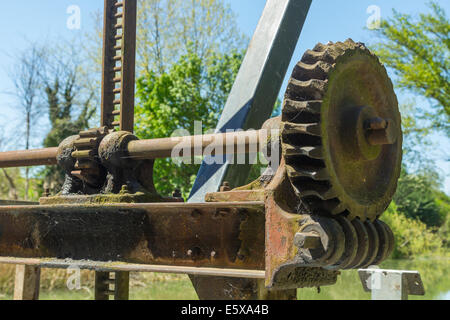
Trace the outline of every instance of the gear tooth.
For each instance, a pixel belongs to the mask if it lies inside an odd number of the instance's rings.
[[[322,200],[330,200],[336,198],[337,196],[336,192],[331,188],[325,188],[317,187],[317,189],[315,190],[306,190],[301,192],[302,197],[315,196],[321,199]]]
[[[338,42],[334,45],[338,48],[340,48],[338,49],[342,52],[346,49],[348,49],[348,45],[344,44],[346,43],[340,42]]]
[[[321,136],[321,128],[320,124],[316,123],[310,124],[301,124],[285,122],[284,125],[283,133],[286,134],[307,134],[315,136]]]
[[[291,177],[295,179],[296,178],[304,178],[304,177],[312,179],[318,181],[326,181],[330,178],[329,177],[327,170],[323,168],[312,168],[314,167],[306,168],[297,168],[293,166],[287,165],[286,167]]]
[[[300,81],[295,79],[291,79],[288,85],[287,92],[287,98],[289,99],[305,101],[312,100],[322,100],[325,93],[325,91],[328,81],[314,79],[307,81]]]
[[[356,43],[353,39],[349,38],[345,41],[346,44],[352,46],[350,45],[355,45]]]
[[[328,46],[321,43],[319,43],[314,47],[313,51],[318,52],[322,52],[326,50],[327,47]]]
[[[395,237],[392,230],[387,224],[380,220],[379,221],[382,226],[386,231],[388,237],[389,249],[388,247],[387,258],[388,258],[391,256],[394,250],[395,246]]]
[[[379,247],[377,255],[375,259],[372,263],[372,264],[377,265],[385,261],[388,256],[389,249],[390,245],[389,237],[387,231],[382,223],[378,220],[376,220],[373,224],[378,234],[379,240]]]
[[[297,115],[301,113],[307,112],[316,115],[320,115],[322,102],[321,100],[313,101],[296,101],[289,99],[285,99],[283,110],[284,113],[293,114]]]
[[[307,156],[313,159],[317,159],[319,160],[323,159],[323,155],[322,148],[318,147],[298,147],[290,145],[286,145],[285,148],[284,153],[285,151],[286,156]]]
[[[345,269],[351,269],[355,268],[363,263],[366,259],[368,254],[369,246],[369,236],[365,227],[363,223],[359,219],[355,218],[350,220],[357,233],[358,241],[358,248],[357,253],[355,257],[351,263]]]
[[[320,61],[321,61],[332,64],[334,63],[335,59],[330,53],[330,51],[328,47],[325,51],[321,52],[316,52],[311,50],[307,50],[303,56],[302,60],[300,60],[304,63],[310,64],[314,64]]]
[[[344,269],[348,267],[355,258],[357,254],[358,244],[358,239],[356,230],[349,220],[344,217],[337,217],[337,221],[343,229],[345,237],[345,249],[344,253],[341,258],[332,268],[336,270],[340,269]]]
[[[328,73],[332,67],[332,65],[323,61],[319,61],[314,64],[308,64],[303,62],[299,62],[295,67],[292,76],[294,78],[301,81],[306,81],[310,79],[326,80],[328,76]]]
[[[358,268],[366,268],[372,265],[376,258],[379,250],[379,237],[375,227],[368,219],[364,224],[369,236],[369,251],[367,259],[359,266],[356,267]]]
[[[333,215],[338,215],[346,211],[347,210],[344,204],[340,202],[337,203],[333,205],[329,205],[327,209]]]

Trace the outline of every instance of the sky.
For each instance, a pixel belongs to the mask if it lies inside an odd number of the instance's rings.
[[[44,41],[58,37],[70,40],[79,33],[87,33],[93,26],[93,14],[103,9],[103,0],[41,0],[37,1],[23,0],[3,1],[0,13],[0,38],[2,42],[0,49],[0,130],[7,131],[21,127],[17,112],[14,108],[14,101],[9,93],[12,89],[12,84],[8,77],[8,73],[14,63],[17,53],[25,49],[29,41]],[[373,33],[366,28],[368,19],[373,15],[373,11],[367,10],[376,5],[380,10],[381,18],[388,18],[392,13],[392,9],[405,13],[416,15],[420,13],[429,11],[424,0],[314,0],[312,5],[289,69],[291,70],[297,61],[301,59],[304,51],[313,47],[319,42],[325,43],[329,41],[342,41],[348,38],[369,44],[375,41]],[[238,26],[248,37],[252,36],[265,5],[266,0],[225,0],[236,14]],[[446,193],[450,195],[450,162],[444,160],[450,158],[450,141],[439,135],[434,135],[433,139],[437,145],[432,154],[445,180],[444,187]],[[80,29],[69,29],[66,24],[69,17],[68,9],[74,5],[80,7],[81,21]],[[397,91],[400,103],[408,101],[411,97],[408,93]],[[450,0],[439,1],[449,15],[450,11]],[[287,77],[281,91],[286,89]],[[427,103],[422,99],[418,99],[417,103]]]

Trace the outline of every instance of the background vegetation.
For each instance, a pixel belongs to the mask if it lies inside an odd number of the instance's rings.
[[[431,1],[430,12],[414,16],[396,12],[388,19],[383,21],[380,29],[373,32],[377,40],[369,45],[392,72],[397,90],[409,93],[413,100],[401,102],[405,140],[403,169],[394,201],[382,218],[393,228],[397,241],[393,259],[416,259],[426,256],[449,257],[450,199],[442,190],[442,175],[426,151],[437,146],[433,141],[437,134],[444,139],[449,138],[450,96],[449,72],[450,62],[450,24],[446,14],[436,1]],[[178,129],[194,134],[195,121],[202,121],[202,131],[214,129],[243,58],[247,39],[239,32],[233,12],[220,0],[140,0],[138,35],[138,60],[136,107],[136,133],[141,138],[156,138],[169,136]],[[15,80],[15,93],[18,109],[22,110],[25,129],[21,140],[24,148],[29,148],[36,134],[37,119],[44,117],[49,119],[50,126],[39,144],[46,147],[56,146],[66,137],[98,123],[96,108],[99,104],[101,54],[101,18],[97,16],[98,28],[77,43],[56,45],[57,41],[43,45],[30,44],[30,48],[17,56],[17,64],[11,69],[11,78]],[[56,167],[35,170],[23,169],[0,170],[0,198],[37,200],[46,185],[54,194],[59,188],[63,177]],[[199,166],[174,165],[169,159],[156,162],[155,175],[156,188],[165,196],[179,188],[185,196],[189,193]],[[0,272],[0,292],[10,292],[12,270],[5,266]],[[61,287],[62,275],[50,271],[44,277],[44,287],[49,289]],[[0,151],[13,139],[0,131]],[[417,103],[417,98],[428,103]]]

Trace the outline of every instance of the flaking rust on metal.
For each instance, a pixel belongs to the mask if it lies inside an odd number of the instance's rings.
[[[298,288],[322,286],[335,284],[339,273],[335,271],[329,271],[322,268],[316,268],[308,267],[298,256],[298,249],[294,244],[294,236],[301,226],[308,221],[310,215],[293,214],[294,210],[297,205],[288,180],[285,168],[284,159],[281,164],[271,183],[266,189],[266,286],[271,289],[284,290]]]
[[[272,281],[275,285],[276,289],[281,290],[304,288],[317,287],[333,285],[337,282],[337,278],[341,273],[337,271],[329,271],[321,268],[301,267],[303,261],[294,259],[294,261],[285,264],[274,270],[274,275]]]

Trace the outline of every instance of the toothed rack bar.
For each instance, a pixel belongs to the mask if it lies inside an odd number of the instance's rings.
[[[105,126],[111,129],[118,128],[122,131],[133,132],[134,123],[135,71],[136,26],[137,6],[137,0],[107,0],[105,2],[103,54],[101,126]]]

